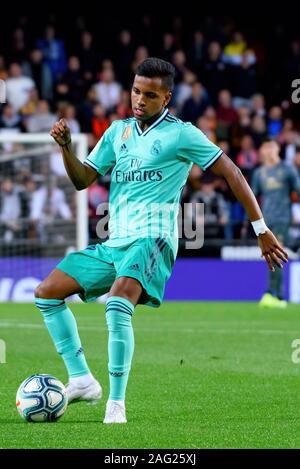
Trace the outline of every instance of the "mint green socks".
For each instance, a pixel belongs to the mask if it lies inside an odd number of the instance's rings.
[[[108,299],[106,305],[106,318],[109,334],[108,346],[109,364],[108,364],[110,383],[110,392],[109,399],[118,401],[125,400],[125,395],[131,364],[134,348],[134,339],[133,330],[131,322],[134,306],[129,300],[121,297],[113,296]],[[36,305],[39,309],[44,317],[44,321],[56,348],[57,352],[61,355],[63,359],[70,377],[76,377],[85,375],[90,373],[82,348],[77,328],[76,321],[71,311],[66,304],[64,300],[36,298]]]
[[[57,352],[62,356],[70,378],[84,375],[90,372],[90,371],[86,362],[78,332],[76,321],[71,311],[66,304],[64,300],[52,299],[36,298],[35,304],[39,309],[44,317],[44,321],[56,348]]]
[[[106,305],[106,319],[109,333],[108,348],[109,364],[108,364],[110,383],[110,391],[109,400],[125,400],[125,395],[131,364],[134,348],[134,339],[133,330],[131,322],[134,305],[128,300],[124,298],[116,296],[108,297]]]

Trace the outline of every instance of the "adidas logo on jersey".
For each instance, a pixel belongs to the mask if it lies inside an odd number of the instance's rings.
[[[123,143],[120,148],[120,153],[125,152],[129,151],[128,150],[127,147],[125,143]]]

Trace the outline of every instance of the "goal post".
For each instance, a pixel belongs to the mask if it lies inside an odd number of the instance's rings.
[[[88,190],[76,191],[66,173],[59,147],[48,133],[28,133],[0,132],[0,293],[0,301],[24,301],[31,299],[34,285],[41,281],[55,265],[57,261],[71,251],[84,249],[89,243]],[[88,140],[86,134],[73,134],[72,143],[76,155],[82,162],[88,154]]]

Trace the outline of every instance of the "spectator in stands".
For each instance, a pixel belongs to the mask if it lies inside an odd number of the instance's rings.
[[[77,106],[77,110],[78,120],[80,124],[81,131],[85,133],[92,133],[92,119],[95,105],[99,104],[97,97],[96,90],[92,87],[88,91],[84,100]]]
[[[252,95],[251,99],[251,103],[250,105],[252,116],[258,115],[264,118],[266,117],[265,99],[263,95],[259,93],[256,93]]]
[[[300,135],[296,130],[290,129],[292,130],[287,130],[284,132],[283,139],[281,142],[281,155],[285,162],[289,164],[293,164],[296,152],[296,146],[300,144]]]
[[[217,134],[220,139],[228,139],[230,132],[230,128],[238,119],[238,115],[236,109],[232,105],[232,97],[230,91],[226,89],[219,91],[218,100],[218,106],[216,112],[217,112],[218,126]]]
[[[1,237],[8,243],[13,241],[20,229],[20,219],[21,209],[20,198],[18,192],[14,186],[11,178],[6,177],[1,184],[1,193],[0,200],[1,204],[0,219]]]
[[[120,102],[121,94],[121,86],[116,80],[115,82],[115,77],[114,72],[112,68],[105,68],[100,75],[100,80],[94,86],[95,91],[99,102],[104,108],[108,112],[113,111]]]
[[[276,138],[280,132],[282,128],[282,111],[280,107],[281,106],[272,106],[269,111],[268,116],[268,121],[267,128],[268,136],[271,138]]]
[[[0,80],[6,80],[8,76],[8,73],[4,56],[2,55],[0,55]]]
[[[251,107],[251,97],[257,90],[257,85],[255,65],[252,62],[249,52],[244,52],[241,59],[241,63],[233,68],[232,73],[232,92],[234,96],[233,103],[234,107],[238,108],[242,106]]]
[[[50,112],[48,102],[45,100],[40,100],[38,104],[36,112],[28,118],[25,124],[28,132],[43,132],[48,133],[54,124],[57,119],[55,115]]]
[[[225,46],[224,51],[224,61],[229,64],[232,65],[240,65],[242,61],[242,56],[244,52],[245,52],[247,48],[247,44],[243,35],[240,31],[235,31],[232,36],[231,41]]]
[[[185,52],[181,49],[179,49],[174,52],[172,62],[175,68],[175,77],[174,81],[175,85],[183,81],[183,77],[184,75],[188,70],[186,63],[187,61]]]
[[[207,46],[205,38],[203,33],[200,29],[193,32],[193,41],[187,53],[188,63],[189,68],[197,74],[201,72],[205,57]]]
[[[41,99],[45,99],[51,101],[53,98],[53,80],[51,71],[47,63],[43,62],[43,54],[41,50],[37,49],[34,49],[30,52],[29,59],[22,63],[24,75],[29,76],[34,82],[38,91],[38,95],[39,95]]]
[[[192,88],[192,94],[190,98],[186,100],[183,106],[180,116],[183,121],[189,121],[195,123],[198,117],[202,115],[210,103],[208,94],[206,90],[201,83],[197,81],[197,82],[193,83]]]
[[[69,86],[67,83],[62,80],[61,80],[55,85],[54,94],[54,101],[57,107],[58,107],[63,103],[70,102],[71,100],[71,95],[70,91]]]
[[[281,132],[278,134],[277,138],[278,144],[279,142],[281,146],[282,145],[285,143],[285,138],[286,132],[295,130],[293,120],[290,118],[286,118],[283,120]]]
[[[68,59],[68,64],[67,69],[65,73],[62,77],[61,81],[67,85],[69,90],[68,94],[68,98],[71,102],[71,103],[76,105],[83,100],[84,97],[88,88],[91,83],[90,81],[87,82],[84,78],[81,70],[79,58],[76,56],[70,56]]]
[[[211,174],[202,176],[199,180],[198,190],[192,194],[186,214],[189,220],[189,223],[193,223],[193,226],[203,224],[204,222],[204,234],[205,238],[224,238],[224,231],[223,227],[228,223],[228,215],[225,202],[223,196],[215,191],[215,179]],[[203,217],[203,207],[204,209],[204,220]]]
[[[231,142],[232,146],[235,150],[239,149],[242,137],[250,133],[251,120],[250,115],[250,111],[248,107],[242,106],[237,109],[238,116],[238,120],[231,126]]]
[[[44,184],[39,188],[35,190],[32,194],[30,210],[30,220],[35,224],[40,240],[47,243],[47,227],[53,225],[54,221],[58,218],[62,219],[66,221],[72,219],[72,213],[65,196],[64,192],[56,186],[56,182],[53,176],[48,185]]]
[[[209,127],[210,131],[216,134],[217,124],[216,110],[215,110],[213,106],[209,105],[204,112],[203,116],[204,116],[208,119],[209,123]]]
[[[67,181],[67,174],[64,166],[63,159],[61,156],[61,152],[57,149],[56,148],[50,153],[49,158],[50,156],[49,163],[50,171],[56,176],[57,176],[59,182],[63,182]]]
[[[26,121],[28,118],[36,113],[38,108],[39,101],[38,89],[34,88],[30,90],[29,94],[28,99],[24,106],[22,106],[19,112],[22,117],[23,121],[27,122]]]
[[[192,88],[193,84],[197,81],[197,78],[195,74],[189,70],[188,70],[184,73],[183,78],[183,80],[176,85],[178,86],[175,87],[173,96],[172,101],[176,107],[178,112],[180,112],[186,100],[190,98],[192,95]]]
[[[149,52],[147,47],[145,46],[139,46],[136,50],[134,56],[134,58],[131,65],[131,80],[132,82],[132,78],[136,73],[137,68],[142,61],[149,57]]]
[[[45,34],[43,39],[38,39],[36,45],[38,49],[41,49],[44,59],[46,63],[49,67],[52,73],[53,80],[55,82],[62,77],[66,70],[67,64],[65,48],[64,42],[61,40],[56,38],[56,33],[55,29],[52,25],[48,25],[45,29]]]
[[[173,34],[169,32],[165,32],[163,35],[162,40],[162,47],[160,53],[160,58],[169,62],[172,62],[172,58],[175,51],[175,38]]]
[[[208,55],[203,64],[203,81],[211,97],[212,102],[215,107],[218,101],[218,96],[220,91],[227,88],[229,84],[228,81],[228,71],[223,59],[221,45],[216,41],[214,41],[209,44],[208,49]]]
[[[224,227],[224,236],[226,240],[239,239],[241,238],[241,232],[245,218],[245,211],[239,201],[237,201],[229,187],[224,178],[217,178],[214,182],[215,190],[223,196],[228,220]],[[226,154],[232,158],[232,149],[228,140],[221,140],[216,143],[223,151]]]
[[[24,106],[28,100],[30,91],[34,88],[36,88],[34,81],[29,77],[23,75],[21,66],[17,63],[12,63],[9,68],[9,77],[6,82],[6,90],[7,100],[11,105],[16,112],[20,110],[22,106]]]
[[[0,132],[6,132],[10,131],[14,133],[16,133],[20,132],[24,129],[22,123],[21,117],[13,108],[10,104],[5,104],[3,107],[2,113],[0,117]]]
[[[130,101],[130,94],[128,90],[123,89],[121,92],[121,96],[119,104],[117,106],[116,111],[120,119],[124,119],[128,118],[132,116],[132,111]]]
[[[257,152],[254,146],[253,140],[251,136],[247,134],[242,137],[240,145],[240,150],[237,155],[236,162],[238,166],[242,171],[244,175],[247,179],[251,176],[253,170],[258,162]]]
[[[27,58],[28,54],[24,31],[21,27],[17,27],[13,32],[13,34],[11,46],[8,55],[10,62],[22,63]]]
[[[81,65],[82,75],[86,83],[92,83],[95,77],[96,69],[97,69],[98,61],[100,57],[100,53],[97,54],[95,47],[93,43],[93,36],[90,31],[85,30],[81,33],[80,40],[80,44],[78,48],[78,54],[79,60]]]
[[[196,126],[214,143],[216,143],[216,135],[214,131],[211,127],[211,122],[209,118],[203,114],[203,115],[198,118],[196,122]]]
[[[255,115],[251,120],[251,124],[250,133],[253,139],[255,146],[256,149],[258,149],[264,140],[267,136],[267,129],[265,119],[259,115]]]
[[[80,133],[80,125],[76,117],[76,107],[71,104],[67,104],[61,106],[59,111],[60,117],[65,119],[69,128],[70,128],[72,133]]]
[[[96,104],[93,109],[92,126],[92,130],[96,140],[99,140],[102,136],[106,129],[109,127],[110,123],[106,115],[105,109],[100,104]]]
[[[283,87],[290,89],[292,81],[300,77],[300,42],[298,38],[292,40],[289,45],[289,51],[285,57],[284,62],[282,66],[282,78],[281,76]]]
[[[129,64],[131,64],[133,60],[134,56],[134,51],[132,41],[132,37],[131,32],[127,29],[123,29],[119,34],[117,42],[115,51],[116,63],[116,72],[118,79],[124,87],[128,89],[131,84],[132,75],[131,73]]]

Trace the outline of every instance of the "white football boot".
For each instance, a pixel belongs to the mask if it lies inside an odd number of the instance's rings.
[[[102,396],[102,389],[100,383],[96,380],[95,380],[86,386],[80,386],[75,384],[71,382],[66,385],[66,389],[68,398],[68,403],[71,403],[73,401],[87,401],[92,404],[96,404],[100,400]]]
[[[105,417],[103,422],[107,424],[116,423],[127,423],[125,405],[124,401],[120,401],[108,400],[106,406],[106,412]]]

